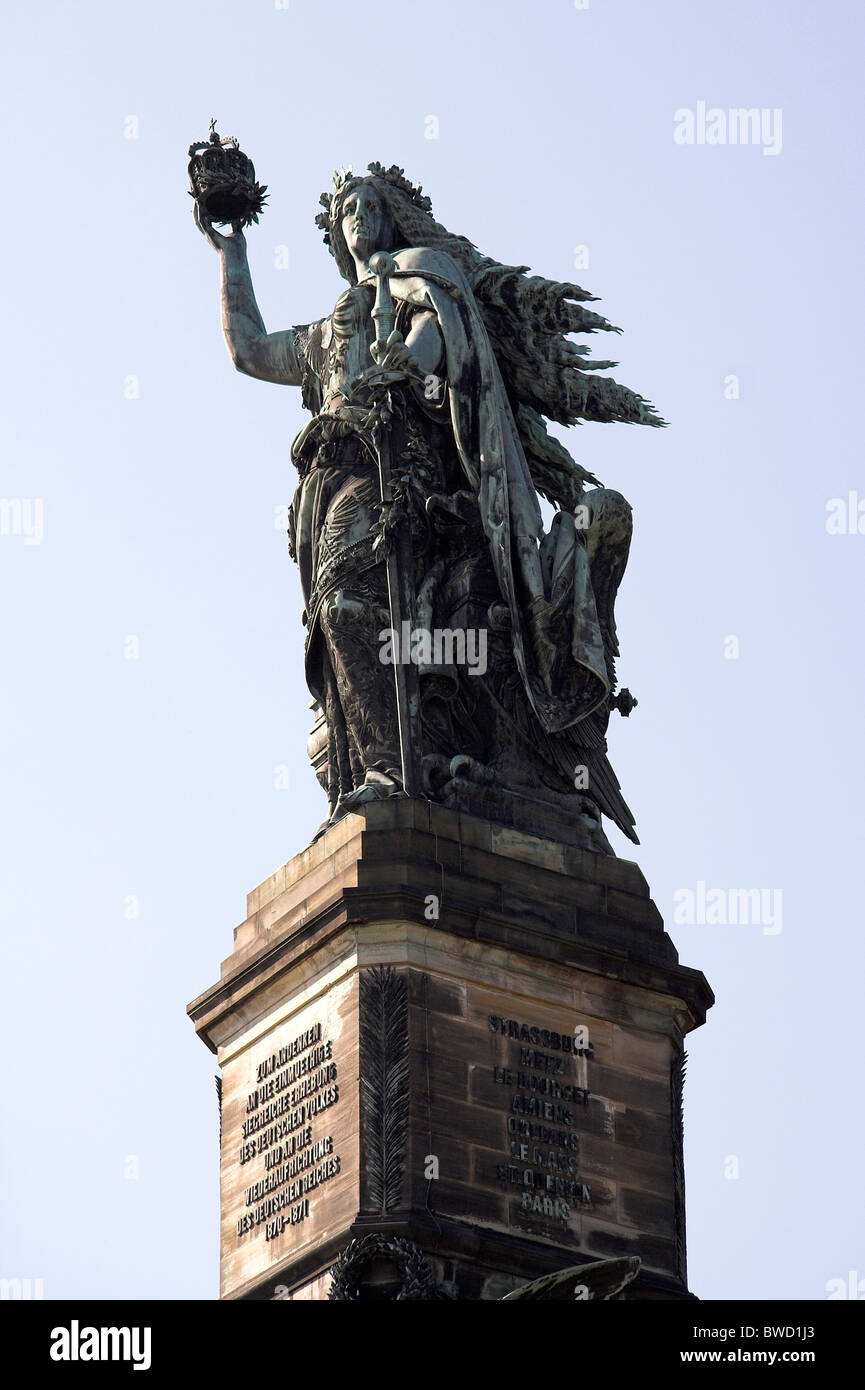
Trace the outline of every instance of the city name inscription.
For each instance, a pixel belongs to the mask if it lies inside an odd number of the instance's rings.
[[[594,1053],[585,1028],[577,1027],[574,1036],[491,1014],[488,1019],[489,1031],[513,1043],[514,1065],[493,1066],[493,1082],[507,1087],[506,1145],[509,1161],[497,1164],[496,1175],[502,1184],[520,1189],[519,1206],[521,1210],[567,1225],[575,1205],[591,1203],[591,1190],[579,1175],[579,1134],[576,1127],[580,1110],[587,1108],[590,1096],[585,1066]]]

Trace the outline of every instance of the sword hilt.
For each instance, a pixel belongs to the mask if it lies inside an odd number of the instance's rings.
[[[391,293],[389,276],[398,268],[395,259],[389,252],[379,251],[370,258],[369,267],[377,279],[375,304],[371,313],[375,326],[375,341],[377,346],[384,347],[394,329],[395,321],[395,313],[393,297]]]

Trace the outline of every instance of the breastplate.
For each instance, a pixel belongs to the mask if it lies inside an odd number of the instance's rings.
[[[330,343],[322,345],[327,347],[327,380],[323,382],[325,400],[347,381],[373,366],[370,350],[375,334],[371,312],[374,302],[374,292],[372,287],[355,287],[348,288],[338,301],[330,318]]]

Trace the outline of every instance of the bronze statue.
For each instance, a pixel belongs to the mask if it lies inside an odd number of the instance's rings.
[[[408,793],[525,829],[569,827],[564,839],[611,854],[601,823],[603,812],[635,843],[634,821],[606,755],[606,730],[612,707],[627,715],[634,702],[626,690],[616,693],[614,600],[629,555],[631,509],[621,494],[603,488],[546,429],[545,418],[568,426],[582,420],[664,424],[644,398],[598,373],[617,364],[593,360],[568,335],[618,330],[584,305],[594,297],[575,284],[551,282],[488,257],[433,219],[430,200],[396,168],[373,163],[364,176],[340,171],[317,219],[347,287],[327,318],[268,334],[253,294],[241,216],[229,236],[216,231],[198,186],[195,222],[221,257],[223,330],[236,369],[269,382],[298,386],[312,417],[291,446],[299,480],[290,513],[289,546],[299,568],[305,603],[307,681],[319,707],[309,753],[330,802],[330,822],[368,799]],[[538,493],[556,509],[545,531]]]

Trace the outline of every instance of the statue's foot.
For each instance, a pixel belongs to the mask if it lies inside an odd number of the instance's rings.
[[[464,490],[451,494],[433,494],[426,500],[426,513],[433,518],[437,524],[447,526],[464,526],[477,523],[478,513],[477,498],[470,492]]]
[[[461,778],[482,785],[494,785],[499,781],[494,768],[483,764],[468,754],[458,754],[450,760],[449,771],[452,779]]]
[[[352,791],[341,795],[330,819],[330,824],[334,824],[345,815],[354,810],[359,806],[372,801],[385,799],[400,795],[402,791],[401,785],[392,777],[373,770],[366,773],[364,782]]]

